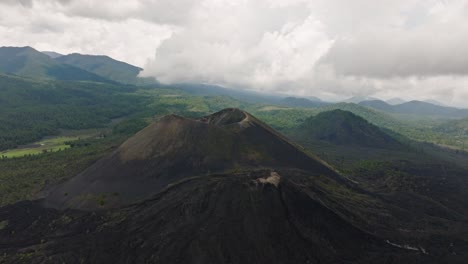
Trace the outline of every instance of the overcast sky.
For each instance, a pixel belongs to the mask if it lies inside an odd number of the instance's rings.
[[[201,82],[262,91],[272,91],[305,96],[312,95],[331,100],[355,96],[372,96],[384,99],[399,97],[406,99],[434,99],[450,104],[468,107],[468,0],[283,0],[25,0],[0,0],[0,46],[31,46],[39,50],[51,50],[63,53],[77,52],[91,54],[104,54],[143,67],[145,76],[154,76],[163,82]]]

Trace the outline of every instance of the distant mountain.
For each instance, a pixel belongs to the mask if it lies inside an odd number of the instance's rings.
[[[285,101],[284,95],[275,93],[266,93],[233,87],[225,87],[217,85],[194,83],[177,83],[179,84],[163,85],[167,87],[181,89],[191,94],[199,96],[228,96],[249,103],[257,103],[277,105],[283,105],[293,107],[313,107],[329,105],[330,103],[322,101],[318,98],[313,96],[305,98],[288,97]],[[303,106],[296,105],[295,103],[298,103]],[[301,100],[294,100],[299,99]]]
[[[36,50],[30,47],[0,47],[0,72],[13,74],[33,78],[45,79],[66,80],[97,81],[95,82],[112,82],[107,79],[90,72],[84,70],[76,67],[58,62],[47,55]]]
[[[432,99],[428,99],[423,101],[425,102],[436,105],[441,106],[448,106],[436,100]]]
[[[388,104],[388,103],[381,100],[369,100],[367,101],[363,101],[358,104],[360,105],[368,107],[369,107],[387,112],[393,112],[395,108],[393,105]]]
[[[166,85],[166,87],[180,89],[193,95],[202,96],[227,96],[250,103],[257,103],[278,104],[284,97],[277,94],[265,93],[241,89],[232,88],[228,88],[217,85],[206,84],[188,83],[177,83],[179,84]]]
[[[315,96],[308,96],[304,98],[306,98],[306,99],[316,102],[323,102],[321,99]]]
[[[420,115],[436,117],[451,118],[459,118],[468,117],[468,109],[461,109],[457,108],[440,106],[425,102],[419,101],[412,101],[396,105],[391,105],[379,100],[375,100],[373,101],[366,101],[359,103],[361,105],[372,108],[391,113],[403,114],[412,115]]]
[[[60,57],[64,55],[56,52],[50,51],[42,51],[43,54],[45,54],[54,59]]]
[[[394,105],[401,104],[406,102],[408,102],[400,98],[391,98],[393,99],[386,100],[386,104],[387,103],[391,105]]]
[[[144,78],[139,78],[138,75],[143,69],[124,62],[119,61],[114,59],[107,56],[89,55],[84,55],[76,53],[62,56],[56,58],[56,60],[62,63],[74,66],[93,73],[103,77],[107,79],[122,83],[129,84],[139,84],[143,83],[148,80]]]
[[[331,110],[333,111],[322,112],[315,116],[311,117],[304,121],[302,125],[297,129],[296,133],[304,138],[308,138],[314,140],[320,140],[339,145],[351,145],[380,148],[400,148],[403,146],[399,142],[384,132],[378,127],[370,123],[363,118],[356,115],[350,112],[341,110]]]
[[[289,97],[282,99],[280,102],[280,104],[292,107],[306,107],[306,108],[310,107],[315,108],[313,107],[318,107],[330,104],[325,102],[324,102],[317,98],[317,100],[312,100],[304,98],[290,97]]]
[[[343,101],[343,102],[350,103],[355,103],[357,104],[363,101],[375,100],[379,100],[377,98],[365,96],[354,96],[350,98]]]

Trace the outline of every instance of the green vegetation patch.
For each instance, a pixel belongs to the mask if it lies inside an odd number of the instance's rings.
[[[35,199],[41,196],[41,192],[52,186],[63,182],[74,176],[88,167],[106,154],[111,152],[114,148],[122,143],[128,136],[121,136],[117,135],[99,139],[87,139],[81,140],[73,147],[57,152],[49,152],[39,155],[35,155],[17,158],[12,158],[0,159],[0,200],[0,206],[13,203],[18,201]]]
[[[54,152],[61,151],[67,149],[71,147],[73,141],[95,137],[99,137],[104,133],[100,130],[96,129],[89,129],[82,131],[78,130],[72,131],[65,131],[59,136],[50,136],[43,139],[42,140],[18,147],[14,149],[7,150],[0,152],[0,158],[12,158],[21,157],[40,154],[50,152]]]
[[[8,226],[8,221],[6,220],[2,221],[0,221],[0,230],[2,230]]]
[[[59,135],[61,129],[84,129],[104,127],[114,119],[124,117],[139,112],[143,112],[149,100],[144,95],[135,93],[137,89],[136,87],[87,82],[53,81],[38,81],[0,74],[0,150],[12,149],[18,146],[37,141],[46,136],[54,136]]]

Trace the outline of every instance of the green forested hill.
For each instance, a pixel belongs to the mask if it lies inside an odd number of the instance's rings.
[[[62,63],[74,66],[87,71],[98,75],[110,80],[116,81],[121,83],[130,84],[137,84],[142,83],[145,79],[137,77],[142,69],[124,62],[118,61],[106,56],[84,55],[76,53],[58,57],[56,60]]]
[[[85,82],[53,81],[33,80],[7,75],[0,75],[0,150],[14,147],[20,144],[28,143],[39,139],[44,136],[56,133],[58,128],[71,129],[78,129],[98,127],[102,126],[112,119],[127,115],[143,108],[146,97],[134,93],[136,88],[99,83]]]
[[[250,110],[262,119],[277,129],[281,130],[296,127],[303,123],[308,117],[324,112],[338,110],[348,111],[358,116],[379,127],[390,129],[397,131],[407,129],[414,129],[414,128],[395,118],[384,112],[372,109],[353,103],[337,103],[315,108],[300,108],[288,107],[266,106],[257,106],[253,109]]]
[[[347,111],[339,110],[333,110],[331,111],[322,112],[315,116],[309,118],[296,129],[296,134],[303,137],[315,140],[321,140],[341,145],[352,145],[373,147],[386,148],[396,148],[401,147],[400,143],[389,135],[383,132],[381,129],[365,120],[365,119]]]
[[[352,112],[352,113],[365,119],[371,123],[376,125],[380,127],[389,128],[393,128],[402,127],[406,126],[401,121],[397,120],[388,114],[384,112],[368,108],[357,104],[351,103],[339,103],[331,105],[320,108],[320,111],[329,111],[338,109],[341,110]]]
[[[74,66],[63,64],[36,50],[30,47],[0,47],[0,72],[14,74],[22,76],[40,79],[69,80],[81,80],[101,82],[112,82],[105,78]]]
[[[464,119],[456,120],[452,120],[440,125],[436,128],[436,130],[441,132],[448,133],[460,136],[468,136],[468,117]]]

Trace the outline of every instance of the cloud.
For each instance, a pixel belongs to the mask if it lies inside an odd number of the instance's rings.
[[[421,14],[417,23],[414,18],[410,21],[403,21],[403,27],[380,27],[376,29],[369,29],[344,38],[339,38],[326,56],[322,59],[321,63],[327,63],[333,66],[337,73],[345,75],[351,75],[382,78],[420,76],[468,75],[468,50],[463,43],[468,43],[468,7],[468,3],[457,2],[458,4],[446,6],[435,6],[431,9],[426,10],[426,14]]]
[[[131,19],[135,19],[158,23],[175,25],[182,24],[186,21],[185,18],[189,15],[193,8],[199,1],[195,0],[179,0],[175,1],[167,0],[118,0],[108,1],[86,0],[4,0],[3,4],[13,4],[31,8],[46,6],[51,10],[57,11],[72,17],[78,17],[112,21],[123,21]]]
[[[33,0],[3,0],[2,4],[15,5],[21,5],[27,7],[31,7],[32,5]]]
[[[300,95],[314,95],[329,99],[338,99],[356,95],[378,96],[383,98],[402,97],[409,99],[433,99],[466,106],[468,91],[468,50],[463,45],[468,42],[468,2],[464,0],[395,0],[391,1],[359,0],[352,1],[330,0],[125,0],[106,1],[86,0],[5,0],[0,2],[0,45],[30,45],[42,50],[53,50],[64,53],[77,52],[108,55],[144,67],[144,74],[168,83],[193,82],[219,84],[230,87]]]
[[[170,27],[149,22],[142,20],[130,18],[124,21],[106,21],[82,17],[72,17],[60,11],[56,6],[61,4],[44,1],[37,1],[30,7],[0,4],[0,45],[11,46],[32,46],[39,50],[51,50],[65,54],[76,52],[87,54],[104,54],[142,67],[154,51],[164,39],[171,36],[172,32]]]
[[[153,75],[163,82],[207,82],[228,85],[236,85],[263,90],[272,88],[279,89],[283,86],[312,73],[312,69],[316,61],[326,52],[333,42],[324,31],[324,25],[310,14],[308,6],[301,2],[280,5],[270,1],[206,1],[193,11],[186,26],[169,39],[165,40],[157,50],[154,60],[147,64],[144,71],[144,75]]]

